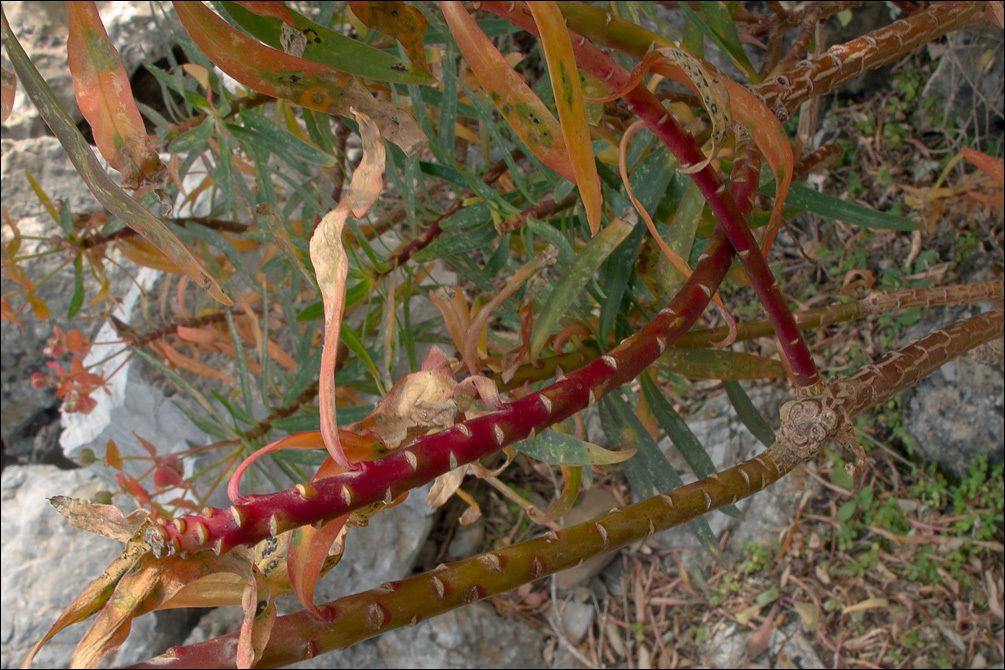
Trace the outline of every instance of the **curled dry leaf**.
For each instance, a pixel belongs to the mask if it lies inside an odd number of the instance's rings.
[[[458,383],[454,380],[451,362],[441,350],[434,346],[423,363],[420,371],[406,375],[398,380],[370,415],[352,427],[357,432],[376,434],[391,450],[400,447],[407,437],[409,431],[415,429],[446,428],[452,426],[459,408],[453,392]]]
[[[348,260],[341,240],[344,223],[350,212],[357,218],[365,214],[380,195],[385,161],[385,151],[377,124],[367,114],[351,109],[359,124],[363,150],[363,158],[354,173],[348,189],[336,208],[328,213],[319,224],[310,241],[310,253],[322,297],[325,319],[325,331],[321,362],[319,391],[321,430],[326,447],[335,462],[347,470],[355,469],[346,457],[340,444],[336,420],[334,375],[341,322],[345,301]]]
[[[125,516],[115,505],[94,503],[88,500],[63,496],[54,496],[49,499],[52,505],[73,527],[124,542],[128,541],[150,515],[148,510],[138,509]]]

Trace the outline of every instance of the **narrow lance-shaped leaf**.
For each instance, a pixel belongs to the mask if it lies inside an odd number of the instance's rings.
[[[513,448],[541,462],[565,466],[606,465],[623,462],[635,455],[636,449],[632,448],[615,451],[609,451],[595,444],[581,440],[573,436],[548,429],[532,438],[513,443]]]
[[[276,49],[282,48],[288,54],[328,66],[336,70],[374,80],[408,84],[427,84],[435,82],[435,78],[424,70],[372,46],[340,34],[316,23],[304,16],[285,7],[282,2],[222,2],[222,6],[239,25],[261,41]]]
[[[366,213],[380,194],[385,158],[384,146],[376,123],[365,114],[352,109],[359,124],[363,148],[363,159],[355,171],[348,189],[338,206],[324,217],[315,231],[310,242],[310,251],[323,301],[325,317],[325,331],[320,372],[319,393],[321,429],[325,445],[333,460],[348,471],[355,468],[346,457],[340,444],[336,420],[335,395],[335,366],[341,321],[345,298],[348,261],[341,239],[344,222],[350,211],[357,219]]]
[[[780,361],[743,352],[738,352],[727,349],[686,349],[668,348],[654,365],[661,369],[688,377],[699,379],[718,379],[722,380],[783,379],[786,375],[784,367]]]
[[[82,114],[91,126],[97,147],[109,164],[121,173],[123,187],[133,189],[149,184],[157,186],[165,181],[168,172],[148,139],[144,123],[132,94],[129,79],[118,53],[110,41],[94,2],[65,2],[69,25],[67,48],[69,67],[73,80],[76,99]]]
[[[656,49],[677,48],[674,43],[661,35],[584,3],[562,3],[561,9],[570,29],[598,43],[615,48],[643,61],[629,80],[633,88],[649,69],[689,87],[696,86],[681,68],[668,60],[646,55],[658,53]],[[720,73],[718,77],[728,93],[729,105],[734,121],[750,133],[776,177],[775,202],[772,215],[771,230],[776,230],[781,221],[781,209],[786,197],[793,170],[794,159],[787,136],[778,119],[764,103],[746,88]],[[770,231],[763,247],[768,247],[773,235]],[[626,91],[623,87],[618,93],[623,95]]]
[[[609,442],[635,445],[639,448],[636,456],[624,463],[622,467],[636,497],[641,501],[684,486],[683,481],[638,418],[624,400],[620,393],[616,391],[603,398],[599,404],[602,426]],[[715,558],[720,558],[720,553],[707,519],[697,518],[689,522],[689,526],[708,553]]]
[[[233,303],[222,291],[213,277],[209,275],[187,248],[165,224],[113,182],[94,156],[86,142],[16,39],[4,12],[2,16],[3,40],[6,51],[30,98],[63,147],[81,178],[96,198],[111,214],[124,222],[170,258],[174,263],[221,303],[228,305]]]
[[[542,46],[548,66],[562,131],[592,234],[596,235],[601,225],[602,192],[599,177],[597,173],[581,84],[569,33],[557,3],[550,1],[531,2],[528,6],[540,30]]]
[[[570,181],[575,182],[576,178],[558,122],[548,109],[481,30],[460,2],[440,2],[444,17],[465,59],[483,88],[512,129],[535,155],[546,165]]]
[[[592,275],[608,256],[627,236],[632,229],[631,225],[619,218],[615,218],[611,223],[589,242],[575,258],[573,263],[556,285],[541,311],[535,324],[530,343],[529,353],[532,360],[536,360],[549,336],[557,329],[561,316],[583,288]]]
[[[316,584],[325,571],[326,566],[330,567],[340,559],[344,549],[344,540],[349,513],[335,518],[318,527],[309,525],[300,527],[291,531],[287,554],[287,564],[292,590],[305,608],[319,618],[329,618],[313,604],[313,596]],[[315,480],[335,475],[345,470],[329,459],[320,466],[313,479]],[[336,542],[340,543],[332,554],[331,550]]]
[[[424,15],[416,8],[399,1],[363,2],[351,0],[348,4],[353,14],[368,27],[391,36],[400,42],[414,65],[423,70],[427,68],[423,43],[428,23]]]
[[[411,116],[387,102],[375,99],[370,92],[352,77],[324,65],[290,55],[262,44],[239,32],[201,3],[175,2],[174,7],[187,32],[201,50],[219,67],[242,84],[262,93],[325,113],[349,116],[353,108],[375,120],[380,127],[382,135],[399,146],[407,154],[414,153],[425,140],[423,133]]]

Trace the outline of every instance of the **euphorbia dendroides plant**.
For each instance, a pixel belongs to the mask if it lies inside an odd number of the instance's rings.
[[[150,666],[282,665],[357,641],[515,587],[687,520],[708,545],[711,532],[699,516],[764,489],[834,440],[851,449],[854,469],[867,467],[852,420],[959,354],[1002,339],[1002,282],[886,291],[821,310],[795,313],[767,263],[800,162],[781,123],[806,101],[966,24],[988,20],[977,3],[947,3],[912,10],[906,18],[802,61],[810,27],[853,3],[828,3],[755,15],[730,2],[680,6],[690,25],[684,45],[597,6],[574,3],[351,2],[307,17],[280,3],[222,2],[223,17],[200,3],[174,3],[190,62],[159,79],[185,98],[149,138],[94,5],[68,3],[72,70],[78,100],[104,158],[122,172],[127,193],[111,182],[4,22],[3,42],[20,82],[114,222],[64,227],[64,244],[101,273],[100,256],[114,246],[134,261],[164,270],[178,283],[178,312],[171,323],[145,332],[120,326],[124,341],[198,399],[205,413],[195,418],[228,450],[208,488],[231,476],[229,509],[198,508],[208,494],[180,476],[179,455],[161,456],[150,442],[154,487],[121,472],[122,487],[145,504],[146,512],[124,519],[113,508],[62,499],[57,504],[68,517],[126,541],[126,550],[64,613],[49,635],[97,613],[72,662],[92,666],[123,641],[130,618],[163,607],[241,604],[246,618],[240,632],[153,658]],[[797,399],[783,406],[776,442],[755,458],[716,474],[705,453],[686,454],[700,481],[669,491],[637,468],[625,468],[639,502],[588,522],[324,605],[313,604],[314,583],[340,558],[345,529],[438,477],[438,496],[451,495],[468,466],[499,451],[537,453],[550,444],[566,486],[540,522],[552,522],[576,500],[582,467],[657,458],[620,387],[641,383],[639,406],[659,416],[673,410],[659,397],[659,373],[683,347],[710,347],[709,376],[725,367],[753,378],[789,375]],[[808,328],[914,306],[992,302],[995,309],[932,334],[851,375],[822,378],[801,332]],[[211,351],[233,355],[239,374],[224,417],[178,370],[225,379],[199,359]],[[197,191],[212,192],[212,216],[171,219],[156,201],[172,202],[197,157],[209,168]],[[768,319],[738,324],[717,294],[735,257]],[[546,80],[518,72],[485,31],[504,36],[520,29],[539,38]],[[817,194],[809,206],[860,225],[915,231],[915,222]],[[566,420],[599,401],[606,430],[624,439],[620,451],[604,451],[571,434]],[[240,477],[268,453],[293,481],[287,489],[241,495]],[[781,362],[730,351],[732,342],[774,334]],[[733,81],[701,57],[708,38],[746,79]],[[436,323],[412,324],[410,301],[426,294],[442,314]],[[292,589],[308,611],[277,618],[274,597]],[[291,448],[313,450],[317,471],[309,478],[282,451]],[[38,299],[17,263],[17,231],[3,262],[22,281],[33,309]],[[760,72],[741,47],[741,36],[769,41]],[[726,325],[717,330],[691,330],[714,299]],[[430,267],[443,264],[465,278],[463,286],[437,286]],[[63,380],[86,394],[96,383],[78,363]],[[420,366],[416,343],[455,344],[459,362],[435,347]],[[970,160],[1001,182],[1001,163],[972,150]],[[646,82],[651,74],[695,92],[670,94]],[[413,372],[393,381],[389,372],[396,357],[407,360]],[[358,131],[363,152],[351,161],[346,140]],[[212,63],[245,89],[225,89]],[[359,395],[376,391],[384,400],[367,409]],[[790,28],[800,35],[784,55],[781,41]],[[15,81],[4,72],[5,115]],[[676,292],[670,264],[686,278]],[[256,417],[254,395],[272,411]],[[756,200],[763,182],[775,200]],[[111,446],[105,463],[123,468]],[[479,170],[477,156],[501,158]],[[19,315],[4,297],[4,317]],[[72,353],[87,349],[75,335]],[[628,113],[603,104],[626,102]]]

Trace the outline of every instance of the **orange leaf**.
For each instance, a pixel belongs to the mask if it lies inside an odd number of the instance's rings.
[[[132,94],[129,79],[117,51],[110,41],[93,2],[65,2],[69,25],[67,52],[77,102],[84,117],[90,123],[98,149],[111,166],[122,173],[122,187],[134,190],[148,184],[159,185],[166,180],[166,169],[148,139],[143,121]]]
[[[364,2],[351,0],[347,3],[354,15],[368,27],[391,36],[401,43],[413,64],[427,71],[427,65],[423,43],[427,26],[427,21],[424,15],[417,9],[397,0],[374,2]]]
[[[413,154],[425,141],[424,134],[410,115],[387,102],[378,100],[353,77],[317,63],[290,55],[247,37],[199,2],[173,2],[175,9],[186,30],[202,51],[226,73],[247,87],[273,97],[286,99],[296,104],[326,113],[348,116],[352,107],[375,120],[383,136],[398,145],[407,154]]]
[[[106,452],[104,460],[108,467],[121,471],[122,467],[122,460],[114,440],[109,440],[106,446]]]
[[[602,194],[600,180],[597,173],[584,100],[571,40],[562,15],[556,3],[550,1],[530,2],[528,6],[540,31],[541,41],[548,67],[563,135],[592,234],[597,234],[601,224]]]
[[[735,120],[747,129],[775,176],[775,199],[768,230],[762,246],[765,253],[769,250],[782,221],[782,210],[791,184],[794,167],[794,156],[785,131],[778,119],[762,101],[745,87],[724,76],[720,76],[729,91],[732,112]]]
[[[123,575],[134,565],[137,557],[136,552],[130,553],[128,545],[127,550],[113,561],[111,565],[95,580],[88,585],[59,616],[56,621],[41,639],[31,648],[22,661],[21,667],[27,668],[39,650],[58,633],[73,624],[85,620],[103,608],[110,598]]]
[[[177,336],[183,340],[203,344],[210,344],[220,340],[222,336],[216,329],[211,327],[203,328],[195,328],[179,325],[176,329]]]
[[[988,175],[994,179],[1001,185],[1005,186],[1005,162],[999,159],[996,159],[987,154],[969,147],[965,147],[960,150],[965,158],[975,165]]]
[[[238,0],[237,4],[254,13],[259,15],[277,18],[293,28],[297,27],[295,20],[283,2],[278,1]]]
[[[17,80],[15,75],[5,69],[0,68],[0,79],[2,79],[2,86],[0,86],[2,104],[0,116],[0,122],[6,122],[11,114],[15,97]]]
[[[346,513],[325,523],[319,528],[310,525],[298,527],[291,532],[287,553],[287,568],[292,590],[302,605],[319,619],[330,620],[330,613],[324,613],[315,606],[313,599],[316,584],[320,577],[341,558],[344,548],[344,539],[350,514]],[[344,471],[329,459],[319,469],[313,480],[332,476]]]
[[[40,320],[47,320],[50,315],[49,309],[46,302],[36,295],[33,291],[29,290],[26,294],[26,299],[31,306],[35,317]]]
[[[441,2],[440,5],[445,19],[466,61],[490,99],[517,135],[544,164],[570,181],[575,182],[576,177],[558,121],[517,72],[509,64],[471,17],[460,2]]]
[[[159,349],[170,362],[183,369],[208,377],[217,379],[232,384],[236,383],[230,376],[211,367],[201,363],[194,359],[182,354],[164,341],[150,345],[153,347]]]
[[[270,339],[267,343],[267,350],[270,358],[288,370],[297,370],[299,366],[296,361],[285,352],[278,343]]]
[[[121,238],[117,247],[128,258],[139,265],[169,273],[178,274],[182,273],[181,269],[163,253],[151,244],[143,240],[132,238]]]

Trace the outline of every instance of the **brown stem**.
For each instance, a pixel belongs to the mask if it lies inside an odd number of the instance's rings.
[[[780,119],[785,120],[806,100],[829,92],[842,82],[888,63],[973,19],[983,7],[982,3],[970,2],[948,2],[935,5],[849,42],[833,46],[819,58],[805,61],[784,73],[751,88],[761,96]]]
[[[861,412],[884,402],[898,392],[913,385],[949,360],[984,343],[1001,338],[1005,327],[1005,309],[1000,302],[994,309],[935,331],[898,351],[891,352],[876,364],[866,366],[850,376],[839,377],[828,381],[826,393],[786,403],[781,409],[782,424],[777,435],[777,441],[767,452],[780,469],[785,470],[818,454],[827,442],[833,439],[843,442],[856,451],[860,461],[864,462],[864,450],[854,442],[852,421]]]
[[[420,236],[407,244],[388,259],[387,264],[388,270],[375,274],[378,278],[390,273],[394,268],[403,266],[413,255],[426,247],[431,243],[443,232],[440,224],[463,207],[463,202],[470,193],[469,191],[465,196],[458,198],[449,209],[430,223]],[[491,167],[481,178],[486,185],[490,185],[496,182],[508,169],[507,163],[501,159],[495,163]],[[513,160],[519,160],[523,156],[521,152],[517,151],[512,154]]]
[[[169,218],[164,220],[180,225],[191,222],[211,229],[237,233],[243,233],[247,231],[247,226],[236,222],[206,217],[185,217],[181,218]],[[125,238],[134,236],[137,232],[130,228],[123,228],[107,235],[99,234],[90,235],[81,240],[79,244],[80,248],[86,250]]]

